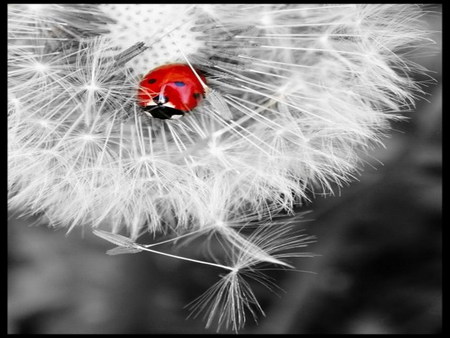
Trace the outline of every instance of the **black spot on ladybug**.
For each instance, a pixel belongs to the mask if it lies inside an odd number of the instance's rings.
[[[201,95],[200,93],[194,93],[193,96],[195,99],[200,99]]]
[[[156,79],[152,78],[150,79],[149,79],[146,81],[150,84],[152,84],[156,82]]]
[[[175,81],[174,84],[178,87],[182,87],[186,85],[184,82],[180,81]]]

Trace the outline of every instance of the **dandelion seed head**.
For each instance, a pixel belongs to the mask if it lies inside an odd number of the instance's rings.
[[[133,70],[139,74],[144,74],[156,67],[165,64],[179,61],[181,56],[177,46],[183,50],[185,54],[193,54],[200,48],[204,47],[201,40],[197,38],[205,33],[192,31],[195,21],[197,20],[196,13],[192,5],[173,4],[161,5],[145,4],[137,6],[122,4],[103,4],[98,7],[109,17],[116,22],[107,25],[107,29],[111,32],[105,36],[109,36],[122,50],[128,48],[131,44],[142,41],[147,44],[150,48],[143,53],[132,60]]]
[[[380,145],[391,121],[398,119],[402,110],[409,109],[422,91],[411,75],[425,70],[407,59],[409,49],[430,42],[422,25],[420,7],[408,4],[228,4],[218,5],[138,4],[62,5],[46,4],[44,9],[32,10],[23,5],[8,5],[8,206],[28,214],[39,214],[53,226],[70,228],[88,226],[125,234],[134,242],[145,232],[186,234],[211,231],[225,247],[228,273],[198,303],[198,309],[208,309],[207,323],[238,330],[245,324],[245,309],[254,315],[261,310],[244,277],[249,274],[258,280],[262,277],[253,274],[261,263],[290,267],[284,259],[293,256],[290,252],[306,243],[299,237],[290,237],[284,225],[272,221],[280,213],[293,214],[295,208],[312,199],[316,193],[332,194],[334,189],[355,180],[362,167],[361,155]],[[206,97],[195,109],[176,120],[159,120],[138,107],[136,95],[142,76],[154,67],[175,62],[186,63],[205,74],[207,81]],[[118,63],[117,56],[141,41],[145,47],[129,60]],[[262,226],[251,235],[239,232],[253,222]],[[255,15],[256,9],[265,15]]]

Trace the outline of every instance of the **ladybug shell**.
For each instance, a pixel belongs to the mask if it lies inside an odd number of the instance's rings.
[[[171,118],[174,114],[183,115],[196,107],[205,96],[205,90],[198,78],[189,65],[185,64],[168,64],[154,69],[147,73],[141,81],[138,90],[138,105],[147,110],[155,117],[164,118]],[[166,109],[172,111],[171,116],[167,117],[157,116],[158,106],[162,109]],[[201,80],[206,83],[205,77],[200,73],[196,71]],[[179,112],[173,111],[178,110]]]

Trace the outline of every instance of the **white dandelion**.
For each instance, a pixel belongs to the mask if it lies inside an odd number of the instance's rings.
[[[118,245],[109,254],[151,252],[223,268],[227,274],[193,304],[194,316],[207,309],[206,324],[238,330],[244,326],[246,310],[255,317],[263,312],[246,279],[254,279],[272,287],[256,268],[261,264],[293,268],[284,258],[310,255],[298,251],[312,238],[291,236],[286,222],[276,221],[279,215],[294,215],[294,210],[317,195],[333,193],[333,186],[341,186],[355,180],[362,164],[361,155],[380,145],[391,120],[402,118],[400,113],[411,108],[422,91],[411,75],[426,70],[406,58],[411,50],[431,44],[420,17],[424,14],[419,5],[405,4],[275,4],[61,5],[54,4],[28,5],[8,5],[8,167],[9,207],[26,215],[37,215],[50,226],[72,228],[83,225],[93,228],[96,234]],[[180,113],[179,119],[159,119],[150,113],[160,106],[178,108],[160,91],[157,102],[143,110],[136,97],[142,80],[151,69],[167,64],[183,64],[189,67],[205,91],[205,98],[194,107]],[[170,236],[165,242],[204,236],[210,241],[219,240],[225,253],[201,260],[173,255],[136,242],[144,232]],[[261,224],[248,234],[254,224]]]

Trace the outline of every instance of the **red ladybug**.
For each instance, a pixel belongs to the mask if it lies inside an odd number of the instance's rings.
[[[144,76],[139,85],[138,94],[138,105],[142,107],[145,112],[153,117],[163,119],[174,119],[182,117],[186,113],[196,108],[205,96],[206,79],[199,71],[194,72],[190,66],[186,64],[169,64],[158,67],[152,70]]]

